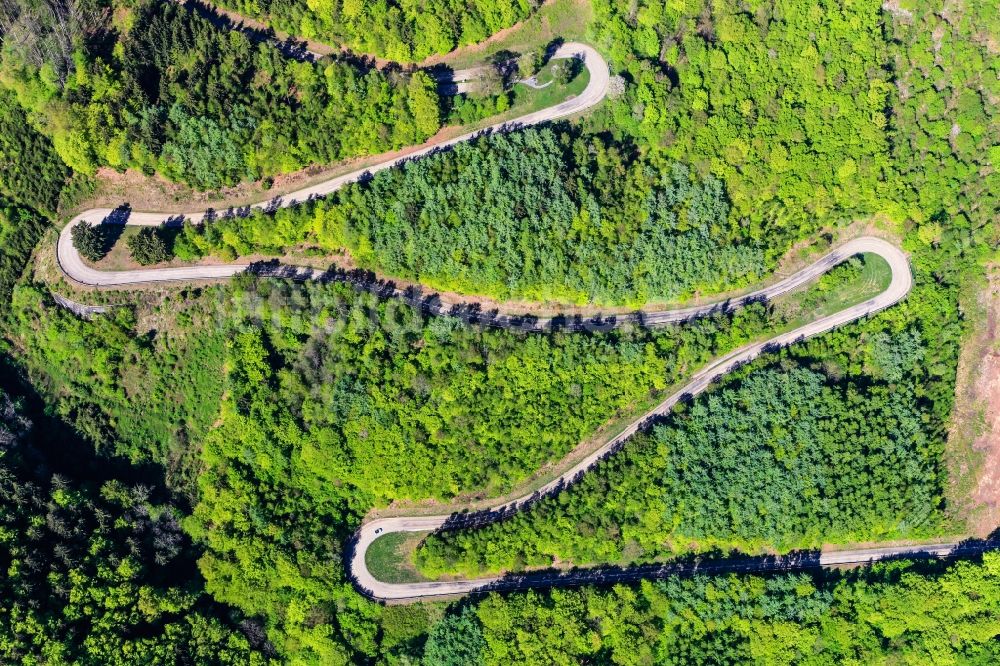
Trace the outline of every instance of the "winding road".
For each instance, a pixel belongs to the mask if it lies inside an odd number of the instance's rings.
[[[491,132],[500,132],[549,122],[578,114],[600,103],[607,96],[610,74],[606,61],[593,47],[579,43],[566,43],[553,52],[552,59],[579,58],[588,70],[590,76],[587,86],[580,94],[553,106],[441,142],[423,146],[401,159],[386,160],[365,168],[350,172],[288,194],[279,199],[257,203],[248,208],[264,210],[276,207],[285,207],[314,198],[327,195],[366,176]],[[58,239],[57,258],[62,271],[76,282],[91,286],[113,287],[145,283],[228,278],[247,269],[249,265],[237,263],[223,265],[113,271],[97,270],[86,265],[72,244],[71,233],[73,227],[83,221],[95,224],[105,222],[114,211],[106,208],[88,210],[75,217],[63,229]],[[137,226],[156,226],[166,223],[175,223],[184,217],[194,223],[201,223],[209,213],[203,212],[186,214],[146,212],[132,212],[123,220],[111,220],[107,222]]]
[[[766,340],[744,346],[717,359],[694,374],[685,385],[654,407],[634,420],[620,433],[559,476],[531,494],[492,507],[470,516],[451,512],[430,516],[406,516],[382,518],[366,522],[356,534],[350,559],[350,571],[357,585],[373,598],[398,601],[465,594],[479,590],[518,587],[546,586],[554,584],[552,574],[513,579],[507,587],[503,577],[412,583],[388,583],[376,579],[367,568],[365,556],[374,539],[393,532],[423,532],[485,524],[526,508],[543,496],[557,492],[573,482],[603,459],[616,451],[632,436],[653,419],[666,414],[678,403],[700,393],[721,377],[765,352],[830,330],[886,308],[902,300],[912,287],[912,277],[907,257],[898,247],[882,239],[863,237],[848,242],[792,276],[767,288],[743,297],[742,302],[770,298],[801,286],[854,255],[861,253],[877,254],[888,262],[892,275],[889,287],[873,298]],[[646,325],[654,325],[672,323],[712,311],[717,305],[643,314]],[[572,579],[562,582],[607,581],[608,571],[596,569],[591,572],[575,571]],[[869,553],[843,551],[839,555],[841,564],[876,559]],[[913,551],[926,550],[927,546],[916,546]]]
[[[670,310],[637,312],[605,320],[577,321],[569,326],[600,329],[631,323],[653,326],[669,324],[779,296],[807,284],[841,262],[859,253],[876,253],[888,262],[892,276],[888,289],[868,300],[764,341],[743,346],[702,368],[679,390],[636,419],[612,439],[535,492],[472,514],[451,512],[430,516],[402,516],[374,519],[362,525],[351,544],[348,566],[355,584],[370,597],[389,601],[408,601],[488,590],[627,580],[687,571],[756,571],[860,563],[918,553],[946,556],[967,552],[969,545],[947,544],[884,547],[772,558],[739,557],[716,563],[672,563],[620,569],[604,568],[461,580],[390,584],[376,579],[366,567],[365,556],[374,539],[395,532],[418,532],[485,524],[526,508],[536,500],[571,484],[652,420],[669,412],[678,402],[699,394],[719,378],[769,350],[820,334],[888,307],[902,300],[913,286],[908,259],[898,247],[880,238],[864,237],[847,242],[786,279],[740,297],[706,305]],[[179,215],[175,213],[131,212],[119,218],[112,209],[91,209],[75,217],[60,233],[57,246],[57,262],[66,276],[79,283],[99,287],[117,287],[148,283],[179,282],[228,278],[249,269],[250,264],[235,264],[110,271],[103,271],[87,266],[73,246],[70,231],[80,222],[153,226],[186,218],[195,223],[205,222],[208,212]],[[410,160],[487,133],[524,127],[576,115],[602,102],[609,88],[609,69],[598,51],[584,44],[568,43],[556,50],[554,58],[580,58],[591,74],[589,82],[582,94],[548,108],[479,131],[468,133],[438,144],[421,147],[403,159]],[[249,208],[272,209],[327,195],[362,177],[398,165],[402,160],[390,159],[294,192],[280,199],[255,204]],[[500,325],[528,330],[567,324],[564,318],[522,318],[506,318]],[[304,279],[323,277],[321,272],[306,268],[282,267],[286,276]],[[434,314],[465,316],[432,301],[420,301],[420,305]],[[408,292],[394,288],[387,295],[409,298]]]

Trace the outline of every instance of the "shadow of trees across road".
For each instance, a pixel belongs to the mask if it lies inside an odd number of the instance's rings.
[[[805,572],[828,582],[844,579],[863,579],[872,582],[891,582],[902,574],[902,570],[895,568],[873,568],[870,562],[830,565],[822,562],[823,553],[818,550],[801,550],[782,555],[741,555],[718,551],[683,556],[664,562],[624,566],[610,565],[564,569],[547,569],[508,573],[496,580],[485,582],[470,593],[474,595],[556,587],[607,586],[682,576],[715,576],[733,574],[750,574],[762,576],[772,576],[790,572]],[[946,555],[935,552],[933,544],[910,552],[882,555],[876,563],[901,562],[913,563],[906,570],[924,575],[940,574],[953,560],[981,560],[983,553],[1000,549],[1000,528],[985,538],[969,538],[960,542]],[[355,586],[366,596],[377,598],[370,592],[355,582]],[[353,553],[353,547],[348,547],[347,554]]]
[[[873,576],[871,563],[855,563],[840,565],[826,565],[821,561],[822,553],[818,550],[801,550],[782,555],[767,555],[753,556],[725,554],[720,552],[685,556],[663,563],[654,563],[629,566],[607,566],[512,573],[505,575],[499,580],[486,584],[475,592],[506,591],[552,586],[565,587],[585,585],[607,585],[668,578],[676,576],[719,575],[738,573],[767,575],[785,572],[802,571],[836,577]],[[876,562],[883,563],[898,561],[914,562],[914,570],[926,574],[939,572],[952,559],[980,559],[985,552],[1000,549],[1000,529],[984,539],[972,538],[961,541],[947,556],[935,552],[932,545],[913,551],[882,556]]]
[[[564,313],[544,317],[531,314],[506,314],[495,308],[485,308],[478,302],[445,303],[439,293],[426,293],[421,286],[400,286],[395,281],[380,278],[373,272],[362,269],[343,269],[335,266],[323,271],[306,267],[284,264],[277,259],[252,262],[245,272],[253,277],[285,279],[302,282],[312,280],[322,283],[340,282],[349,285],[359,292],[369,293],[382,300],[397,299],[426,315],[458,319],[468,325],[527,333],[565,331],[569,332],[606,333],[623,326],[652,327],[679,323],[726,313],[757,303],[766,303],[767,299],[761,295],[725,301],[710,305],[683,318],[662,319],[655,313],[639,311],[608,314],[598,313],[591,315]]]
[[[100,242],[100,251],[102,257],[106,256],[117,244],[124,232],[127,221],[131,213],[131,208],[127,203],[115,209],[94,228]]]

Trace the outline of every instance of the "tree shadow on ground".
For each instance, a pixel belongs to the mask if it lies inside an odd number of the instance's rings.
[[[772,577],[794,572],[802,572],[811,575],[818,586],[828,587],[841,581],[861,581],[869,584],[896,583],[906,572],[925,576],[941,575],[957,560],[980,562],[985,553],[1000,549],[1000,528],[985,538],[970,538],[959,541],[947,555],[937,552],[932,544],[914,551],[884,556],[874,562],[833,565],[822,563],[822,551],[813,549],[793,551],[783,555],[746,555],[719,551],[681,556],[668,561],[631,565],[611,565],[562,569],[553,568],[509,573],[474,590],[471,595],[555,587],[606,586],[635,583],[644,580],[659,580],[682,576],[716,576],[738,574]],[[355,587],[366,596],[374,598],[373,593],[354,581]],[[353,543],[346,550],[349,556],[353,553]],[[893,563],[906,563],[906,566],[891,566]]]
[[[101,242],[101,258],[105,256],[113,249],[120,239],[124,232],[126,224],[131,213],[131,209],[130,204],[126,203],[116,208],[103,219],[99,224],[94,227]]]
[[[187,505],[184,500],[167,489],[164,467],[152,462],[136,463],[123,457],[100,453],[97,447],[103,442],[96,442],[58,415],[29,382],[22,369],[8,356],[0,354],[0,389],[10,396],[16,396],[21,404],[24,415],[33,422],[30,459],[36,470],[46,475],[56,473],[97,484],[116,479],[128,485],[141,485],[151,489],[150,501],[156,503],[169,503],[175,505]]]

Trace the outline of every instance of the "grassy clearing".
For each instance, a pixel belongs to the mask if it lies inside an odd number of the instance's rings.
[[[98,227],[103,239],[106,254],[95,263],[84,258],[85,263],[101,270],[111,271],[184,266],[194,263],[209,263],[207,262],[189,262],[174,258],[168,261],[147,266],[143,266],[133,259],[128,243],[130,239],[138,235],[144,227],[135,225],[129,226],[114,224],[109,224]],[[174,240],[181,230],[179,227],[158,227],[157,232],[165,241],[168,248],[172,248]]]
[[[481,63],[498,53],[505,50],[520,53],[524,53],[547,45],[557,38],[566,41],[580,41],[585,38],[592,15],[592,9],[588,0],[552,0],[541,7],[532,16],[510,29],[483,43],[462,48],[432,61],[444,63],[456,69],[470,67]]]
[[[837,312],[870,299],[888,288],[892,278],[890,266],[882,257],[872,254],[864,254],[853,258],[829,271],[814,282],[800,289],[778,298],[774,301],[777,312],[788,319],[793,327]]]
[[[581,94],[590,82],[590,72],[585,68],[567,84],[561,84],[553,79],[552,71],[557,61],[548,63],[537,76],[538,83],[545,88],[533,88],[521,83],[514,84],[512,110],[516,110],[519,115],[550,107]],[[548,85],[544,84],[553,81]]]
[[[413,554],[416,548],[430,532],[395,532],[382,535],[373,541],[366,553],[365,561],[367,569],[378,580],[389,583],[407,583],[427,581],[417,570],[413,562]]]

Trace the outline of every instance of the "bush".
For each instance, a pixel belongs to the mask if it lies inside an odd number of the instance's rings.
[[[536,50],[525,54],[520,57],[517,62],[518,66],[518,72],[521,78],[529,78],[538,74],[545,62],[544,56],[544,52]]]

